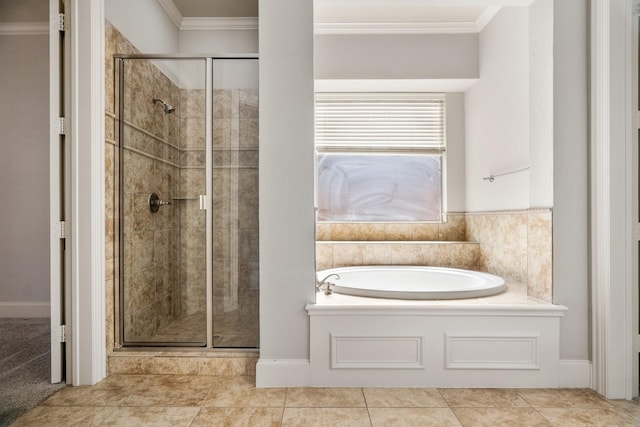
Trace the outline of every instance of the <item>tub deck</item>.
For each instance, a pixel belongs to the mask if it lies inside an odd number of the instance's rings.
[[[383,305],[390,306],[459,306],[490,305],[513,305],[517,306],[526,305],[538,306],[541,305],[553,305],[527,295],[527,286],[521,283],[505,279],[506,285],[506,290],[500,294],[484,297],[461,299],[431,300],[410,300],[379,298],[354,296],[337,293],[326,295],[322,292],[317,292],[315,306],[369,306],[367,305],[379,306]]]
[[[305,384],[313,386],[412,387],[540,387],[557,388],[564,384],[559,354],[559,337],[560,321],[567,307],[551,304],[527,296],[525,285],[508,280],[506,291],[494,296],[453,300],[400,300],[317,293],[316,302],[306,307],[310,320],[310,356]]]

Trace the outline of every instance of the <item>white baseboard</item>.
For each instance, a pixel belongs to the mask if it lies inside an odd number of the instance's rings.
[[[303,387],[309,385],[310,360],[306,359],[264,359],[260,358],[256,367],[256,387]]]
[[[564,388],[592,388],[592,362],[588,360],[572,360],[566,359],[564,360],[560,360],[559,367],[559,387]]]
[[[46,318],[50,317],[50,302],[0,302],[0,318]]]
[[[302,387],[311,385],[310,378],[311,368],[310,361],[305,359],[286,359],[282,360],[264,359],[260,359],[257,364],[256,369],[256,383],[257,387]],[[563,388],[592,388],[591,380],[592,364],[590,360],[560,360],[559,369],[558,387]],[[476,385],[468,385],[472,387]]]

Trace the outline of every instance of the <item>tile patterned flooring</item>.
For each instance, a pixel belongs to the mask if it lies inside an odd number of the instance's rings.
[[[636,402],[607,400],[590,390],[578,389],[446,389],[424,388],[255,388],[255,377],[245,376],[225,377],[213,376],[158,375],[113,375],[94,386],[64,388],[16,421],[12,426],[136,426],[189,426],[193,427],[216,426],[349,426],[579,426],[585,425],[606,426],[640,426],[640,406]]]

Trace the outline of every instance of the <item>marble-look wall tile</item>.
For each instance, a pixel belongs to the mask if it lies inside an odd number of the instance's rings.
[[[443,241],[466,241],[466,232],[465,219],[464,215],[460,214],[448,214],[447,218],[447,222],[439,224],[438,235],[438,240]]]
[[[527,275],[528,295],[542,300],[548,302],[552,302],[552,226],[552,212],[531,212],[528,214],[527,265]]]
[[[255,367],[257,362],[257,358],[216,358],[203,358],[199,359],[199,375],[207,375],[228,377],[233,376],[255,376]]]
[[[353,266],[358,266],[363,265],[363,245],[348,243],[341,243],[333,245],[333,261],[334,267]]]
[[[154,374],[159,375],[198,375],[199,367],[199,362],[198,358],[188,357],[154,357]]]
[[[204,119],[205,117],[205,91],[202,89],[196,89],[188,90],[184,89],[179,92],[180,96],[179,107],[180,107],[181,117],[185,118]]]
[[[205,150],[205,125],[206,123],[204,118],[188,118],[180,118],[180,132],[179,130],[180,138],[180,148],[184,150]]]
[[[258,168],[259,164],[259,149],[244,149],[238,152],[239,158],[239,165],[242,167],[249,167]]]
[[[114,278],[105,280],[105,325],[106,323],[105,332],[106,338],[105,345],[108,350],[112,349],[116,346],[115,329],[116,325],[115,321],[116,317],[114,287]]]
[[[316,246],[316,270],[322,270],[334,267],[333,266],[333,244],[320,244],[319,242]]]
[[[440,224],[434,224],[426,223],[424,224],[416,224],[412,225],[411,230],[411,241],[435,241],[439,240],[439,232]]]
[[[363,244],[363,265],[389,265],[393,264],[393,253],[387,245],[383,244]]]
[[[420,245],[420,249],[422,258],[422,265],[429,266],[433,266],[450,267],[450,258],[451,260],[450,251],[448,245],[441,244],[435,243]]]
[[[249,118],[245,119],[239,119],[239,146],[245,148],[258,148],[258,144],[259,138],[258,139],[259,129],[259,119],[255,118]]]
[[[420,249],[418,245],[412,244],[392,244],[390,250],[391,248],[391,259],[393,265],[422,265],[422,255]]]
[[[527,225],[527,212],[505,213],[469,214],[466,219],[467,229],[467,238],[480,243],[480,270],[510,278],[522,283],[527,283],[527,252],[526,245],[522,245],[522,240],[526,241]]]
[[[168,115],[157,105],[152,102],[152,98],[161,98],[176,106],[179,95],[177,87],[156,67],[147,60],[130,60],[125,65],[125,119],[141,129],[125,124],[124,145],[137,151],[125,150],[124,167],[124,216],[121,220],[116,213],[119,189],[117,179],[117,148],[107,142],[106,170],[105,187],[107,192],[106,217],[108,225],[106,231],[111,250],[106,251],[107,259],[114,267],[107,272],[113,281],[109,282],[113,288],[116,274],[115,264],[120,255],[115,234],[117,222],[122,221],[125,232],[124,253],[125,274],[124,278],[125,320],[125,338],[129,340],[141,340],[150,339],[159,327],[167,324],[175,315],[175,283],[177,276],[170,271],[175,263],[177,246],[174,241],[176,221],[176,210],[167,206],[154,215],[149,211],[148,198],[151,192],[157,192],[164,200],[171,200],[177,188],[177,168],[165,161],[176,163],[179,159],[179,154],[171,145],[178,145],[178,123],[179,111]],[[118,115],[118,91],[113,58],[114,53],[139,53],[131,43],[107,21],[106,30],[105,68],[108,74],[106,81],[106,110]],[[108,116],[106,138],[116,140],[116,120]],[[108,292],[109,304],[117,312],[115,292]],[[109,351],[117,344],[107,342]]]
[[[368,265],[417,265],[449,267],[477,270],[479,265],[480,249],[479,244],[474,242],[460,242],[456,243],[446,242],[405,243],[397,242],[382,243],[378,242],[370,242],[344,243],[318,242],[316,246],[317,260],[316,268],[319,270],[338,267]]]
[[[140,357],[136,356],[137,357],[108,357],[108,371],[109,375],[126,374],[154,374],[154,361],[152,356],[144,356]]]
[[[113,55],[117,52],[117,37],[116,30],[110,22],[106,21],[105,24],[105,110],[108,112],[115,113],[115,100],[114,96],[115,90],[114,61]]]
[[[406,241],[411,239],[412,235],[411,224],[405,224],[403,223],[395,224],[384,224],[384,231],[386,238],[385,240],[400,241]]]
[[[480,242],[480,269],[485,271],[512,279],[528,285],[528,295],[548,302],[552,302],[552,214],[550,210],[539,211],[524,211],[500,213],[478,213],[468,214],[466,220],[466,228],[467,238]]]
[[[200,194],[205,194],[205,186],[206,182],[205,177],[205,170],[204,169],[181,169],[179,175],[179,193],[178,197],[193,199],[197,199]]]
[[[322,241],[466,241],[466,235],[465,218],[464,214],[453,213],[448,215],[447,222],[442,224],[434,223],[334,223],[318,222],[316,226],[317,240]]]

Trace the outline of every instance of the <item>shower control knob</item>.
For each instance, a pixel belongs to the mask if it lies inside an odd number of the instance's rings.
[[[158,212],[158,211],[161,206],[170,205],[171,203],[172,202],[161,200],[159,197],[156,193],[152,193],[149,197],[149,208],[152,213],[154,213]]]

